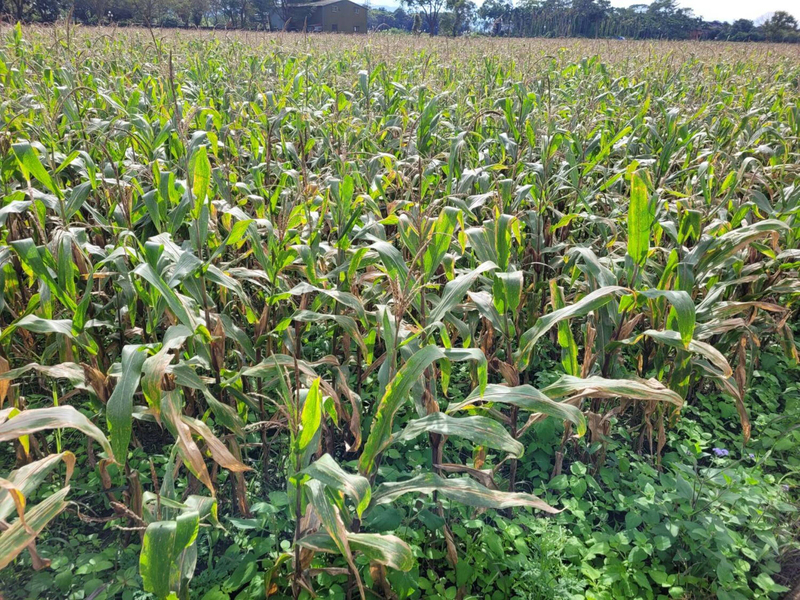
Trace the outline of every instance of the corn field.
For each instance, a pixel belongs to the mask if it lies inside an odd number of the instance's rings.
[[[743,457],[758,430],[751,386],[762,353],[771,349],[785,357],[796,380],[800,194],[800,49],[789,46],[546,40],[448,40],[390,36],[313,36],[68,28],[0,29],[0,590],[3,599],[34,597],[22,582],[64,563],[69,536],[93,531],[106,546],[135,549],[137,559],[123,586],[104,570],[90,593],[56,582],[38,598],[528,598],[525,584],[506,591],[469,575],[485,538],[458,534],[466,523],[556,522],[569,529],[576,505],[549,484],[577,469],[595,475],[598,490],[624,454],[662,475],[680,423],[708,396],[721,406]],[[604,595],[587,587],[574,598],[778,598],[743,577],[733,589],[698,562],[680,588],[637,576]],[[193,580],[213,572],[230,546],[247,547],[260,535],[243,581],[200,595]],[[744,555],[755,576],[777,560],[777,547]],[[544,450],[532,450],[545,426],[553,433]],[[433,578],[448,582],[440,589],[418,583]],[[659,556],[670,576],[683,570]]]

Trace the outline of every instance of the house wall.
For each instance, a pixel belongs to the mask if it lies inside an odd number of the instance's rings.
[[[305,21],[308,25],[309,32],[313,31],[315,25],[322,25],[322,31],[327,32],[354,33],[366,33],[367,27],[367,12],[366,8],[348,0],[343,0],[335,3],[317,7],[299,6],[292,10],[288,30],[301,31]],[[271,15],[271,25],[273,30],[281,31],[286,23],[276,9]]]
[[[344,0],[337,3],[324,6],[319,9],[323,14],[322,21],[323,27],[323,31],[328,32],[337,31],[341,33],[365,33],[367,29],[367,12],[364,7],[348,1]],[[358,30],[354,29],[358,26]]]
[[[307,13],[307,22],[305,15],[298,15],[297,29],[302,30],[304,21],[308,23],[307,24],[309,31],[313,31],[313,27],[316,25],[321,25],[323,22],[323,10],[321,7]]]

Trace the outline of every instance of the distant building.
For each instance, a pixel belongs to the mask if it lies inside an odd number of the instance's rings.
[[[274,10],[270,17],[270,23],[273,30],[301,31],[305,28],[309,32],[316,32],[367,33],[367,7],[348,0],[321,0],[296,3],[284,0],[285,4],[282,8]]]

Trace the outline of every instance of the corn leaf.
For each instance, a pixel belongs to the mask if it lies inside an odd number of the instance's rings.
[[[106,414],[110,440],[115,455],[120,464],[124,465],[127,459],[127,453],[132,431],[133,396],[138,385],[146,355],[139,346],[127,345],[122,350],[121,376],[106,405]]]
[[[302,473],[321,482],[330,488],[338,490],[349,496],[355,501],[357,513],[360,519],[371,498],[371,487],[368,480],[360,475],[347,473],[329,454],[325,454],[305,468]]]
[[[461,410],[473,409],[490,406],[494,403],[506,404],[518,407],[531,412],[543,414],[571,422],[576,426],[579,435],[583,435],[586,430],[586,422],[585,418],[579,409],[571,405],[555,401],[537,389],[527,384],[514,387],[493,384],[488,386],[482,395],[474,390],[464,401],[448,405],[446,413],[454,413]]]
[[[409,571],[414,565],[414,558],[411,548],[399,538],[393,535],[383,534],[355,533],[347,532],[347,539],[352,550],[363,553],[368,559],[401,571]],[[334,541],[327,533],[320,532],[304,536],[298,543],[302,547],[321,552],[338,553],[338,549]]]
[[[469,478],[444,478],[432,473],[426,473],[404,481],[381,484],[373,496],[372,506],[382,505],[393,501],[402,495],[409,493],[428,494],[436,492],[454,501],[473,507],[500,509],[521,506],[528,506],[550,513],[556,513],[561,512],[532,494],[504,492],[490,489]]]
[[[386,443],[386,447],[398,441],[409,441],[424,433],[436,433],[441,435],[462,437],[469,440],[478,445],[504,451],[515,457],[522,456],[524,449],[523,445],[512,437],[501,424],[490,418],[479,416],[473,416],[456,418],[441,412],[435,412],[427,416],[409,421],[405,428],[400,432],[392,436]]]
[[[0,425],[0,441],[8,441],[43,430],[66,428],[73,428],[98,441],[110,459],[114,459],[113,449],[105,435],[81,413],[71,406],[64,406],[25,410]]]
[[[582,378],[570,376],[564,376],[542,391],[550,397],[560,397],[576,395],[586,397],[620,397],[638,400],[655,400],[668,402],[678,407],[682,406],[683,400],[680,395],[669,389],[655,379],[608,379],[597,376]]]

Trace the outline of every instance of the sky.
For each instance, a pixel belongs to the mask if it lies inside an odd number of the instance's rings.
[[[744,18],[757,21],[762,17],[768,16],[773,12],[781,10],[788,12],[800,20],[800,0],[679,0],[678,4],[683,7],[692,9],[696,15],[706,20],[733,21],[740,18]],[[633,4],[649,4],[650,0],[611,0],[612,6],[627,6]],[[372,0],[372,6],[386,6],[395,7],[400,5],[399,0]],[[478,5],[482,4],[484,0],[475,0]]]

